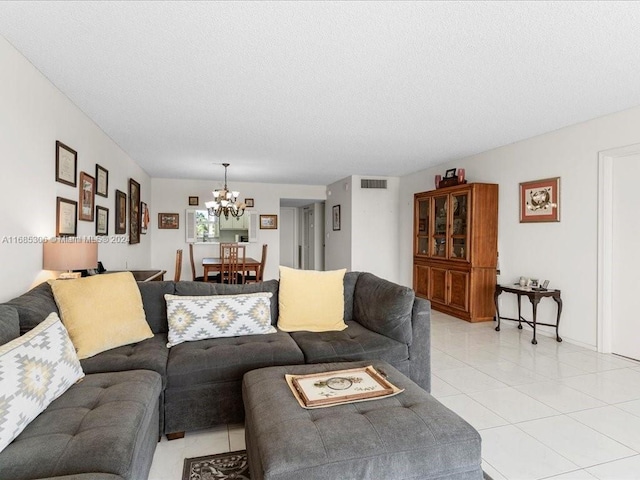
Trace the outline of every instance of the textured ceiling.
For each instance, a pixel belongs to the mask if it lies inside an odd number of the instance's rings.
[[[402,175],[640,104],[640,3],[601,2],[82,2],[0,2],[0,32],[153,177],[220,179],[224,171],[219,163],[230,162],[229,180],[305,184],[327,184],[350,175]]]

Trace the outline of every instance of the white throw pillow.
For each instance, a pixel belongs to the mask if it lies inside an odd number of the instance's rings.
[[[269,292],[260,292],[251,294],[231,295],[196,296],[183,296],[164,294],[167,305],[168,328],[168,348],[184,342],[212,338],[274,333],[278,331],[271,325],[270,300],[273,294]]]
[[[74,347],[56,312],[49,315],[44,321],[22,336],[0,346],[0,451],[4,450],[24,429],[36,417],[54,400],[64,393],[67,389],[84,376]]]

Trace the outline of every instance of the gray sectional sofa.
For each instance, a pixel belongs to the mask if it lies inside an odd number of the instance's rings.
[[[368,273],[348,272],[344,278],[345,321],[349,328],[342,331],[277,333],[201,340],[167,348],[167,319],[164,295],[205,295],[271,292],[271,319],[275,326],[278,316],[278,280],[246,285],[228,285],[194,282],[139,282],[146,318],[155,336],[139,343],[116,348],[81,361],[86,377],[56,400],[0,454],[0,477],[16,480],[52,479],[65,480],[102,479],[144,479],[147,475],[159,435],[179,436],[182,432],[243,421],[242,380],[245,373],[260,367],[368,360],[385,360],[426,390],[430,391],[430,307],[427,301],[416,298],[412,290],[387,281]],[[58,311],[50,286],[45,283],[0,306],[0,345],[28,331],[45,319],[50,312]]]

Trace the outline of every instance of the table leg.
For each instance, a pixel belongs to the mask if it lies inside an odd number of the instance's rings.
[[[539,302],[539,298],[530,298],[531,303],[532,305],[533,327],[533,338],[531,343],[535,345],[536,344],[538,343],[536,337],[536,333],[537,311],[537,307]]]
[[[521,296],[518,292],[517,296],[518,316],[518,329],[522,329],[523,328],[521,324],[522,319],[521,312]]]
[[[203,279],[204,282],[208,282],[208,277],[209,271],[208,267],[205,266],[204,268]]]
[[[557,311],[556,332],[556,338],[557,342],[562,342],[562,338],[560,337],[559,336],[558,332],[560,320],[560,318],[562,310],[562,301],[560,297],[558,296],[559,297],[554,296],[553,299],[557,304]]]
[[[498,298],[502,292],[498,287],[494,292],[494,300],[496,311],[496,315],[498,324],[495,328],[496,331],[500,331],[500,320],[499,303]]]

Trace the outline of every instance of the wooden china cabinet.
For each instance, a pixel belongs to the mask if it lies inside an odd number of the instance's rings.
[[[414,266],[413,287],[418,296],[430,300],[434,309],[471,322],[488,321],[493,319],[495,312],[493,296],[496,282],[498,209],[498,184],[471,183],[414,194]]]

